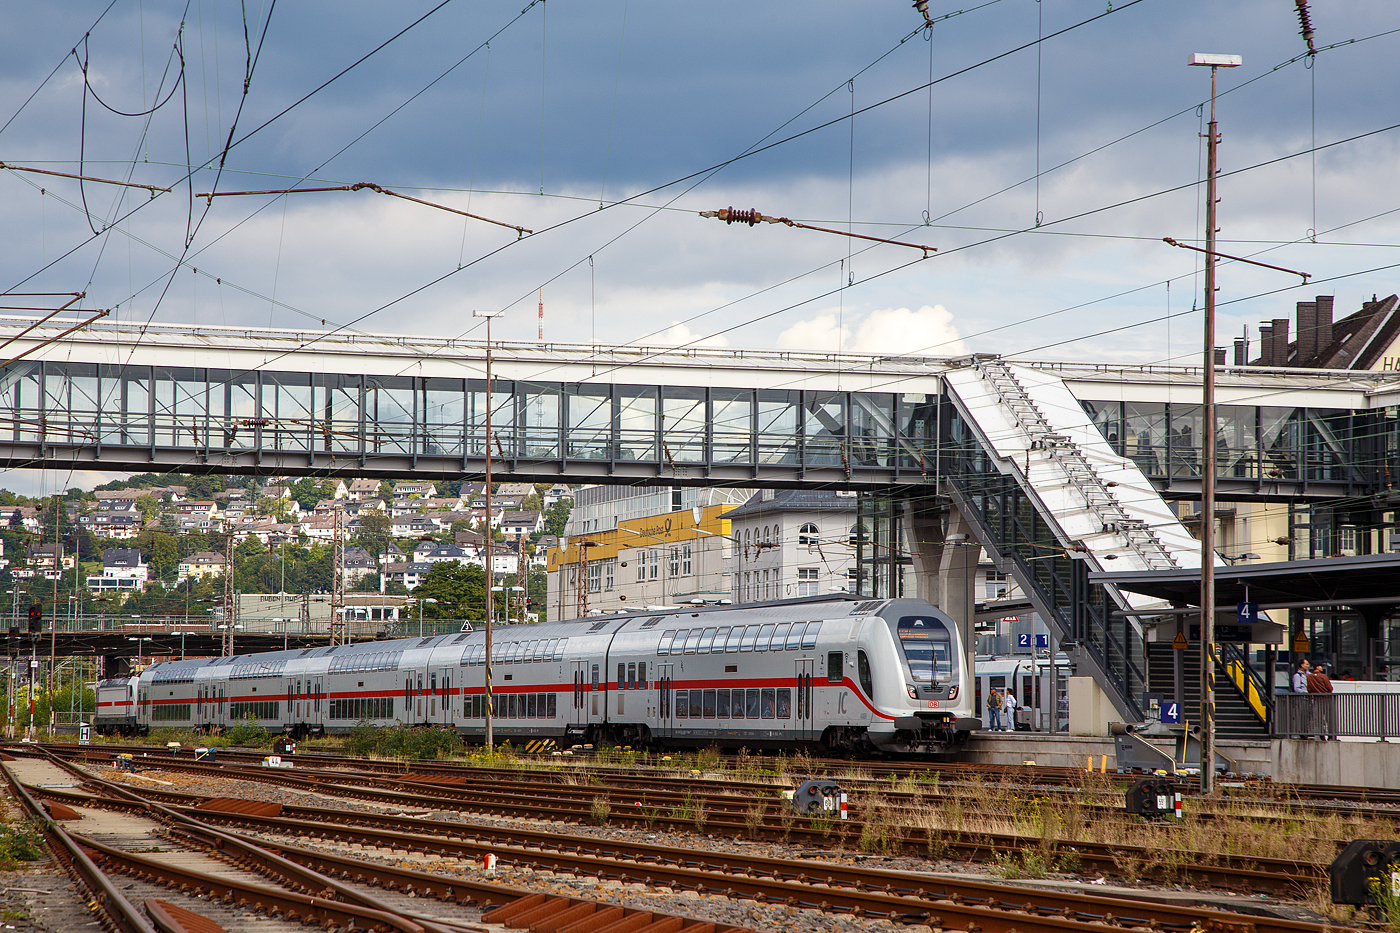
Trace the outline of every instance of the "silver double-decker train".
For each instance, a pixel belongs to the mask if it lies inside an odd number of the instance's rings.
[[[979,724],[962,647],[954,621],[927,602],[910,599],[859,599],[843,595],[726,607],[678,607],[554,623],[497,627],[493,632],[492,696],[495,740],[613,743],[652,747],[811,748],[832,752],[938,755],[955,751]],[[346,733],[361,722],[453,727],[468,741],[484,739],[486,699],[486,633],[479,631],[155,664],[137,677],[101,682],[95,726],[103,733],[171,727],[219,730],[248,717],[293,736]],[[129,696],[131,707],[102,704],[108,693],[113,701]]]

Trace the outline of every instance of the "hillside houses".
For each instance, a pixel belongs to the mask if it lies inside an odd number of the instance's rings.
[[[535,546],[546,526],[548,502],[572,493],[568,486],[539,487],[529,484],[499,484],[492,489],[490,516],[486,515],[483,484],[349,478],[323,484],[294,477],[269,477],[262,482],[220,488],[220,483],[202,478],[178,484],[107,489],[63,498],[59,516],[60,546],[53,545],[53,507],[46,502],[0,506],[0,530],[25,533],[19,546],[11,539],[12,574],[19,578],[54,577],[67,571],[82,591],[130,596],[199,583],[222,586],[227,538],[249,556],[285,544],[304,549],[296,559],[323,563],[339,529],[345,548],[338,570],[347,591],[403,586],[412,590],[439,563],[484,568],[484,530],[494,532],[493,564],[496,575],[539,564]],[[260,571],[239,578],[239,588],[265,585]],[[83,556],[81,569],[70,552],[76,544]],[[177,555],[164,535],[175,539]],[[305,493],[315,487],[315,501]]]

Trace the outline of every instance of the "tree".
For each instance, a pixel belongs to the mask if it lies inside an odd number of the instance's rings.
[[[256,505],[258,512],[269,516],[280,522],[285,522],[289,505],[289,500],[285,498],[267,496],[258,499]]]
[[[290,497],[306,510],[312,509],[319,501],[333,497],[335,490],[334,484],[329,480],[317,480],[312,477],[304,477],[294,483],[290,489]]]
[[[481,618],[484,614],[484,589],[485,573],[482,567],[454,562],[442,562],[434,565],[413,593],[415,598],[437,600],[436,604],[423,604],[424,617],[461,618]]]
[[[160,514],[160,505],[156,498],[147,492],[136,499],[136,507],[141,514],[144,522],[148,522]]]
[[[562,535],[574,503],[573,498],[565,497],[549,507],[544,516],[544,533],[554,535]]]
[[[179,565],[179,553],[175,537],[169,534],[153,532],[150,535],[150,568],[155,577],[163,582],[174,580]]]
[[[521,511],[538,511],[543,508],[542,501],[539,495],[535,493],[531,493],[530,495],[526,496],[522,502],[521,507]]]
[[[385,510],[366,510],[361,513],[360,526],[358,536],[361,545],[373,555],[377,561],[392,539],[393,519]]]

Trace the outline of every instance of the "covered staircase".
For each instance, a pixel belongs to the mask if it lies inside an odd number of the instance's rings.
[[[1167,702],[1174,697],[1174,655],[1180,654],[1182,666],[1182,721],[1193,728],[1198,725],[1200,717],[1200,645],[1194,641],[1183,651],[1176,651],[1169,642],[1154,642],[1147,645],[1148,667],[1148,691],[1161,694]],[[1216,664],[1216,738],[1227,740],[1265,740],[1269,738],[1269,727],[1224,665],[1231,659],[1223,651]],[[1253,701],[1258,702],[1260,698],[1256,689]]]

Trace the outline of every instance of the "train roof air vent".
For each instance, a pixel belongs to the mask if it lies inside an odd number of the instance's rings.
[[[657,626],[662,619],[659,617],[646,620],[641,626],[642,629],[648,629]]]
[[[882,600],[871,600],[858,603],[853,606],[851,610],[851,615],[864,614],[871,612],[883,602]]]

